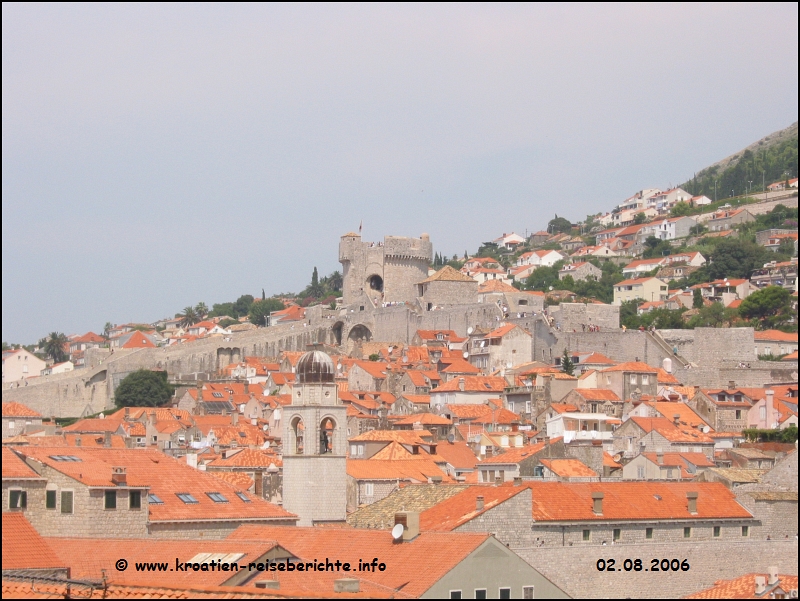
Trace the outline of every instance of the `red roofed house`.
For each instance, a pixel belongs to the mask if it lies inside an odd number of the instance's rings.
[[[485,404],[491,399],[499,397],[503,392],[507,384],[504,378],[489,376],[460,376],[454,378],[431,391],[431,408],[440,408],[447,404]]]
[[[658,369],[642,362],[626,362],[602,370],[599,375],[599,384],[604,388],[611,389],[622,401],[627,401],[633,398],[636,400],[643,395],[656,396],[658,388]]]
[[[14,402],[2,402],[2,439],[4,440],[11,437],[25,434],[27,430],[42,427],[42,415],[26,406],[22,404]]]
[[[7,572],[18,571],[34,577],[39,576],[62,579],[69,578],[70,574],[66,562],[62,561],[47,543],[31,525],[22,513],[17,511],[7,512],[3,511],[2,516],[2,564],[4,584]],[[3,598],[11,598],[4,589]],[[34,595],[25,595],[30,599]]]
[[[699,430],[680,423],[679,419],[672,420],[662,417],[631,417],[622,424],[613,434],[613,448],[615,453],[623,452],[624,456],[632,458],[641,453],[661,452],[668,453],[704,453],[709,459],[713,459],[715,443],[713,438]]]
[[[348,386],[349,390],[375,391],[382,391],[387,390],[386,385],[388,364],[384,362],[374,361],[357,361],[351,367],[348,374]]]
[[[603,413],[610,417],[622,418],[623,414],[623,407],[624,403],[614,391],[609,389],[592,389],[576,388],[566,395],[560,402],[573,405],[577,408],[579,412],[588,413]]]
[[[715,582],[713,587],[685,596],[686,599],[783,599],[796,598],[796,593],[798,589],[798,575],[779,574],[777,568],[767,573],[750,573],[731,580],[719,580]]]
[[[469,349],[469,362],[480,369],[485,373],[490,373],[503,368],[509,368],[522,363],[530,362],[532,353],[532,336],[528,331],[514,324],[505,324],[485,334],[474,333],[470,336]]]
[[[623,480],[691,480],[707,469],[715,467],[715,462],[702,453],[677,453],[649,452],[640,454],[623,467]]]
[[[789,333],[776,330],[768,330],[764,331],[754,331],[755,351],[756,357],[760,355],[769,355],[776,356],[789,354],[798,350],[798,332]]]
[[[46,362],[37,357],[23,348],[7,350],[2,352],[2,383],[19,382],[27,378],[40,376],[41,372],[46,366]]]
[[[625,280],[614,285],[614,299],[612,304],[617,305],[621,305],[623,301],[628,301],[640,299],[647,301],[666,301],[668,297],[668,287],[667,283],[657,278],[651,277],[650,278],[634,279]]]
[[[572,277],[574,281],[584,281],[590,279],[599,280],[602,276],[602,271],[591,263],[584,261],[578,261],[578,262],[567,264],[559,271],[559,279],[562,280],[568,275]]]

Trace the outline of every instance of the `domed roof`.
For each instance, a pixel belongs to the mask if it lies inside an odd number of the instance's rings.
[[[307,352],[301,356],[297,363],[295,368],[296,378],[299,383],[328,382],[333,382],[335,374],[335,366],[330,356],[322,351],[315,350]]]

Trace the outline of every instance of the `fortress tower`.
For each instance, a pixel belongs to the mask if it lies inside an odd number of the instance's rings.
[[[334,382],[335,366],[329,355],[319,351],[309,351],[300,358],[296,366],[296,383],[292,392],[292,404],[284,407],[283,432],[283,508],[301,517],[297,525],[304,526],[332,522],[344,522],[346,517],[346,407],[338,400],[338,388]]]
[[[375,243],[362,242],[360,235],[353,233],[348,233],[341,237],[339,252],[339,260],[343,267],[343,303],[348,304],[354,302],[366,295],[377,305],[383,302],[400,302],[413,301],[417,294],[416,284],[427,278],[429,266],[433,257],[432,245],[427,234],[422,234],[420,238],[393,236],[386,236],[383,242]]]

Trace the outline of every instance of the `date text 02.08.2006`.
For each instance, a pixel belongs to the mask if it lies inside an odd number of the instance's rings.
[[[617,566],[615,559],[598,559],[596,563],[596,567],[598,571],[614,572],[628,572],[632,571],[639,572],[643,571],[648,572],[668,572],[687,571],[691,568],[688,560],[670,559],[651,559],[649,568],[645,566],[642,559],[625,559],[621,566]]]

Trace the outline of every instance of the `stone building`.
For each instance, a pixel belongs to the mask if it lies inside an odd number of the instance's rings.
[[[25,434],[30,431],[41,428],[42,424],[42,415],[26,406],[22,404],[14,402],[4,402],[2,405],[2,439],[4,440],[11,437]]]
[[[470,335],[469,348],[469,362],[480,369],[485,373],[493,373],[499,369],[508,368],[531,361],[532,343],[532,336],[528,331],[514,324],[504,324],[487,333],[482,333],[478,329]]]
[[[433,249],[428,234],[422,234],[420,238],[386,236],[383,242],[375,243],[362,242],[360,234],[349,233],[341,237],[339,249],[339,260],[343,267],[343,302],[346,306],[367,296],[376,307],[386,303],[413,302],[417,295],[417,284],[427,278],[429,266],[433,258]]]
[[[338,388],[334,380],[336,369],[331,357],[320,351],[310,351],[301,357],[296,366],[297,380],[292,393],[292,404],[284,407],[283,434],[284,508],[300,516],[299,525],[344,522],[346,515],[346,494],[347,410],[338,397]]]
[[[434,274],[417,283],[417,294],[424,309],[429,311],[444,305],[460,305],[477,303],[478,282],[472,278],[459,272],[447,264]]]

